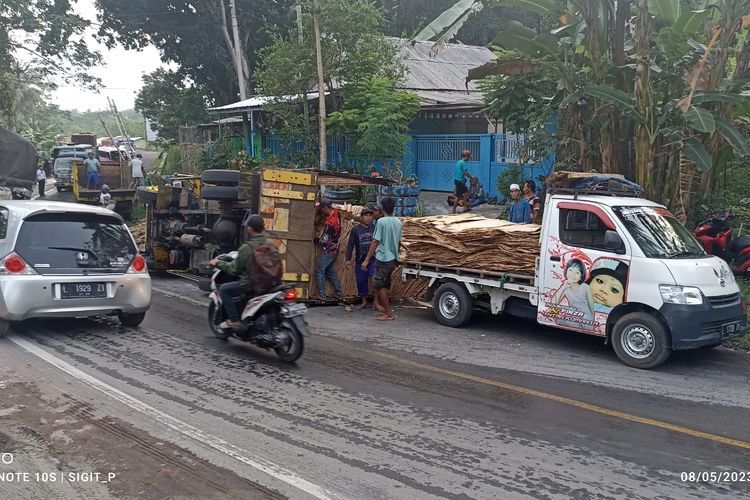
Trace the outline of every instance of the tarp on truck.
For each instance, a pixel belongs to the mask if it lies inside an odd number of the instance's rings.
[[[0,186],[11,187],[24,187],[29,189],[34,185],[38,158],[36,150],[32,143],[20,136],[0,126]]]

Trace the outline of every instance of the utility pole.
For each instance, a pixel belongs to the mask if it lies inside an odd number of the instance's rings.
[[[320,26],[320,20],[321,6],[319,0],[313,0],[313,24],[315,40],[319,98],[319,129],[320,151],[320,170],[327,170],[327,149],[326,126],[326,115],[325,88],[321,45]]]
[[[238,21],[236,13],[236,9],[235,0],[229,0],[231,21],[234,43],[234,56],[239,88],[240,97],[241,101],[247,99],[244,73],[242,67],[241,45],[239,33]]]
[[[300,95],[300,101],[303,111],[305,136],[304,137],[304,145],[306,150],[311,138],[310,121],[308,102],[308,87],[305,74],[302,74],[302,92]],[[303,50],[304,40],[302,12],[303,14],[302,5],[298,4],[295,8],[298,33],[298,42],[301,50]]]

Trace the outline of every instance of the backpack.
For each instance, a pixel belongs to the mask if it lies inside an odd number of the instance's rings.
[[[253,260],[249,270],[251,286],[253,293],[258,294],[262,294],[275,287],[281,285],[282,281],[282,260],[277,248],[272,242],[263,242],[249,245],[253,254]]]

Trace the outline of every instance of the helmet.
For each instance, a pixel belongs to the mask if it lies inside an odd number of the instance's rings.
[[[103,184],[101,187],[101,190],[104,192],[109,192],[110,189],[108,185],[107,184]]]

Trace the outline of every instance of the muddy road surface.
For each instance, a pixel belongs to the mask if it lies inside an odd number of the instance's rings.
[[[479,315],[464,330],[438,326],[429,310],[417,306],[397,307],[395,322],[376,322],[372,313],[338,307],[311,309],[307,317],[312,331],[303,357],[296,365],[281,364],[274,354],[234,340],[213,339],[206,325],[206,297],[191,282],[167,276],[154,276],[152,309],[140,328],[123,328],[113,318],[25,322],[0,343],[0,492],[3,498],[453,498],[505,499],[526,498],[728,498],[750,498],[750,356],[725,349],[678,354],[657,371],[638,371],[622,365],[608,346],[591,337],[540,328],[528,322]]]

